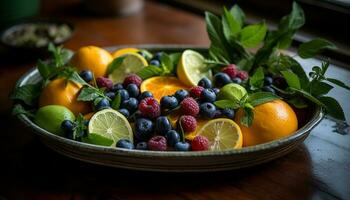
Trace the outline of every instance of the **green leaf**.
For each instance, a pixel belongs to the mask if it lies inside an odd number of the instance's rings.
[[[240,39],[241,44],[246,48],[250,48],[255,47],[264,40],[265,36],[266,36],[267,28],[266,24],[264,22],[257,24],[249,25],[243,28],[240,35],[241,36]]]
[[[83,137],[82,140],[82,141],[86,143],[98,145],[105,146],[110,146],[115,142],[112,139],[105,137],[100,134],[93,133],[89,133],[87,137]]]
[[[327,94],[332,88],[333,90],[333,86],[330,85],[324,82],[314,81],[312,81],[310,85],[310,91],[312,95],[317,97],[320,96]]]
[[[254,118],[254,114],[253,109],[252,109],[248,107],[244,107],[244,114],[240,121],[242,125],[246,126],[247,127],[251,126],[251,125],[253,122]]]
[[[253,65],[254,61],[254,57],[253,56],[249,56],[251,57],[241,59],[237,64],[238,68],[242,70],[247,71],[249,72],[251,69]]]
[[[153,65],[142,68],[139,72],[137,72],[138,77],[139,75],[140,77],[140,78],[144,80],[151,77],[156,76],[158,76],[162,74],[163,70],[157,66],[151,66]]]
[[[164,53],[162,53],[160,60],[161,61],[161,65],[163,69],[163,74],[166,73],[164,74],[168,74],[172,72],[174,68],[173,62],[172,61],[168,54]]]
[[[298,97],[294,97],[292,98],[288,100],[287,100],[289,104],[293,105],[295,107],[300,109],[308,107],[308,105],[303,98]]]
[[[288,15],[283,17],[280,22],[278,27],[280,30],[285,31],[296,30],[303,26],[305,22],[305,18],[303,9],[295,2],[293,2],[293,7],[291,13]]]
[[[17,86],[11,94],[10,93],[10,98],[13,100],[19,100],[26,104],[27,105],[31,106],[35,106],[37,103],[39,96],[40,96],[42,87],[41,88],[41,83],[36,83],[38,84],[29,84],[18,87]]]
[[[225,36],[227,41],[230,41],[235,39],[238,34],[241,30],[241,26],[240,24],[228,10],[224,7],[224,12],[222,18],[222,20],[223,32]]]
[[[80,92],[78,97],[77,100],[80,101],[93,101],[97,98],[103,96],[104,96],[103,91],[102,93],[99,89],[91,87],[84,87]]]
[[[244,24],[245,19],[245,15],[241,8],[236,4],[237,5],[235,5],[230,9],[230,13],[234,16],[234,18],[240,25],[241,28]]]
[[[74,140],[78,140],[84,137],[86,133],[87,129],[86,121],[83,115],[81,114],[79,114],[76,119],[74,125],[75,123],[75,125],[73,129],[73,138]]]
[[[141,52],[142,55],[144,55],[145,59],[148,61],[152,59],[153,58],[153,54],[150,52],[144,49],[142,49],[138,52]]]
[[[311,58],[323,50],[328,49],[336,49],[336,47],[334,44],[327,40],[321,38],[317,38],[305,43],[301,44],[298,49],[298,55],[302,58]]]
[[[350,87],[341,81],[336,79],[330,78],[325,79],[330,82],[339,86],[348,90],[350,90]]]
[[[121,102],[121,94],[118,92],[116,96],[113,100],[111,104],[111,106],[114,110],[118,110],[120,108]]]
[[[290,33],[286,34],[282,37],[279,39],[278,44],[278,48],[281,49],[286,49],[290,47],[292,43],[294,34],[295,34],[295,31],[291,31]]]
[[[326,107],[325,106],[325,105],[315,97],[313,96],[309,93],[303,90],[296,89],[291,87],[290,89],[289,87],[290,90],[295,92],[301,95],[311,101],[320,106]]]
[[[12,109],[12,113],[10,113],[14,116],[18,116],[17,115],[23,114],[30,118],[34,118],[35,114],[35,110],[25,110],[25,108],[20,104],[16,104]]]
[[[301,87],[301,88],[306,89],[308,88],[309,82],[310,82],[308,77],[305,71],[298,61],[297,61],[293,58],[289,56],[283,56],[284,60],[285,58],[286,60],[290,66],[291,71],[297,75],[300,81]]]
[[[57,70],[54,69],[58,69],[54,66],[52,66],[47,63],[44,62],[40,60],[38,60],[37,67],[38,70],[40,74],[43,78],[44,79],[48,79],[51,75],[51,74]]]
[[[107,72],[107,74],[110,74],[119,67],[120,67],[123,62],[125,58],[125,56],[121,56],[116,58],[108,65]]]
[[[171,60],[172,64],[173,62],[174,70],[172,71],[176,71],[175,69],[181,57],[182,53],[178,52],[177,53],[173,53],[169,54],[169,56]]]
[[[254,107],[258,105],[266,103],[277,99],[281,99],[280,97],[272,93],[268,92],[255,92],[257,93],[250,94],[248,97],[248,102]]]
[[[250,86],[254,89],[261,88],[263,86],[264,80],[264,72],[262,67],[259,67],[251,77],[250,76],[249,82]]]
[[[290,71],[281,71],[281,72],[289,86],[290,87],[297,89],[301,89],[300,81],[297,75]]]
[[[344,112],[341,107],[337,100],[331,97],[325,96],[321,97],[319,99],[325,106],[327,113],[331,116],[337,119],[345,121],[345,116]]]
[[[218,107],[223,109],[226,108],[235,109],[239,108],[239,104],[237,104],[237,102],[230,100],[217,100],[219,101],[215,101],[214,104]]]

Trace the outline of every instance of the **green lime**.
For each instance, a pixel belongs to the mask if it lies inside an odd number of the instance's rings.
[[[131,142],[133,142],[133,133],[130,124],[126,118],[120,113],[112,109],[104,109],[94,114],[90,120],[89,124],[88,129],[89,134],[101,135],[105,138],[112,139],[113,143],[109,146],[115,146],[116,142],[120,140],[121,139],[127,139]]]
[[[65,120],[69,120],[74,121],[75,117],[73,113],[67,108],[63,106],[57,105],[47,105],[47,106],[40,107],[36,113],[34,120],[35,123],[42,128],[52,133],[63,136],[63,132],[61,129],[61,123]]]
[[[218,99],[222,100],[223,99],[231,100],[237,103],[247,94],[247,92],[245,88],[238,84],[232,83],[230,83],[221,88],[219,93],[218,95]]]

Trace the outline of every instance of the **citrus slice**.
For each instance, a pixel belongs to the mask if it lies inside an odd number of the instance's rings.
[[[114,52],[111,54],[113,58],[115,58],[128,53],[136,53],[140,50],[136,48],[121,48],[123,49],[119,49]]]
[[[206,66],[204,57],[200,54],[199,53],[192,50],[185,50],[182,55],[177,67],[177,75],[180,81],[189,86],[195,86],[198,84],[199,80],[205,77],[211,78],[212,75],[211,70],[206,70]]]
[[[120,140],[121,139],[127,139],[131,142],[133,142],[133,133],[130,125],[127,119],[120,113],[112,109],[105,109],[95,113],[90,120],[88,128],[88,132],[103,136],[104,137],[111,139],[115,142],[110,146],[115,146],[116,142]]]
[[[198,132],[197,135],[201,135],[207,137],[209,141],[210,144],[209,149],[213,151],[231,149],[241,148],[242,146],[242,134],[239,126],[232,120],[224,118],[220,118],[212,120],[211,120],[204,125]]]
[[[120,65],[113,71],[109,74],[109,78],[114,82],[112,83],[118,83],[123,81],[126,75],[132,73],[136,73],[142,69],[144,67],[148,65],[148,64],[145,58],[140,55],[136,53],[129,53],[122,55],[124,58],[124,59]]]
[[[181,82],[176,78],[175,77],[163,76],[157,76],[144,80],[142,83],[140,87],[141,92],[148,91],[153,93],[154,98],[158,100],[159,101],[163,96],[172,95],[178,90],[181,89],[188,89],[188,87]]]

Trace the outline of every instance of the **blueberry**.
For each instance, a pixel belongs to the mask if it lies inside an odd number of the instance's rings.
[[[237,84],[241,84],[242,82],[242,80],[238,77],[236,77],[232,79],[232,82]]]
[[[174,147],[176,143],[180,142],[181,137],[180,136],[178,132],[174,130],[172,130],[168,131],[165,135],[166,140],[167,138],[167,142],[169,146]]]
[[[107,92],[105,95],[111,99],[114,99],[115,97],[115,93],[113,92]]]
[[[165,109],[172,109],[178,106],[178,99],[177,101],[176,97],[172,96],[163,96],[161,99],[160,103],[162,108]]]
[[[117,91],[117,94],[120,94],[121,98],[121,102],[125,101],[125,100],[129,99],[129,95],[128,91],[124,89],[121,89]]]
[[[136,120],[135,125],[135,137],[141,141],[146,141],[152,137],[154,132],[154,124],[151,120],[143,118],[140,118]]]
[[[84,70],[80,72],[79,75],[84,81],[89,82],[93,79],[93,75],[91,71],[89,70]]]
[[[133,144],[128,140],[126,139],[122,139],[120,140],[116,143],[116,147],[127,149],[132,149],[134,148]]]
[[[153,59],[160,60],[161,60],[162,52],[157,52],[156,54],[155,52]]]
[[[160,66],[160,64],[159,60],[155,59],[153,59],[150,61],[150,65],[159,66]]]
[[[217,118],[222,117],[222,111],[218,109],[215,111],[214,118]]]
[[[114,85],[113,85],[112,89],[109,91],[116,92],[119,90],[124,89],[122,83],[118,83]]]
[[[184,99],[189,96],[189,92],[188,91],[184,89],[179,89],[181,90],[177,90],[174,95],[176,97],[178,101],[179,102],[180,102]]]
[[[284,77],[280,76],[278,76],[273,79],[273,84],[279,88],[284,89],[288,86],[288,85]]]
[[[75,123],[69,120],[64,120],[61,124],[61,129],[67,134],[73,132],[74,127],[75,125],[73,124]]]
[[[137,110],[138,106],[138,100],[135,98],[132,97],[130,98],[129,99],[122,102],[121,107],[124,108],[125,108],[131,112],[133,112]]]
[[[201,100],[204,102],[214,102],[216,100],[216,96],[215,92],[211,89],[204,89],[201,94]]]
[[[262,91],[274,93],[275,95],[275,90],[270,86],[263,86],[262,89]]]
[[[131,115],[130,115],[129,119],[128,117],[129,122],[134,122],[138,119],[143,117],[141,112],[138,110]]]
[[[269,76],[266,76],[264,79],[264,85],[267,86],[271,86],[273,82],[273,78]]]
[[[148,91],[143,91],[145,92],[142,92],[139,98],[139,100],[145,99],[145,98],[149,97],[153,97],[153,94],[152,93]]]
[[[215,86],[220,87],[221,87],[232,82],[230,77],[225,73],[220,72],[216,74],[215,74],[214,78]]]
[[[171,123],[170,122],[166,116],[161,116],[157,118],[156,123],[155,131],[157,134],[164,135],[170,130],[172,129]]]
[[[130,97],[136,97],[134,98],[138,97],[138,96],[140,92],[138,86],[135,84],[129,84],[126,88],[126,89],[128,92]]]
[[[97,103],[95,106],[96,111],[97,110],[100,110],[108,108],[110,108],[110,104],[108,100],[105,98],[101,98]]]
[[[124,108],[120,109],[117,111],[119,112],[125,116],[127,119],[130,115],[130,114],[128,110]]]
[[[175,147],[175,150],[178,151],[189,151],[190,149],[190,144],[187,142],[177,142],[174,147]]]
[[[220,91],[220,89],[218,88],[213,88],[214,93],[215,93],[217,96]]]
[[[147,150],[148,148],[147,142],[139,142],[138,144],[137,142],[136,149],[141,150]]]
[[[226,108],[222,110],[222,115],[230,119],[233,119],[234,118],[234,114],[235,114],[233,109]]]
[[[204,77],[201,79],[200,80],[197,85],[202,87],[205,88],[212,88],[212,83],[210,79],[206,77]]]
[[[200,114],[204,117],[209,118],[213,118],[215,115],[216,108],[214,104],[206,102],[206,103],[201,104],[200,107]]]

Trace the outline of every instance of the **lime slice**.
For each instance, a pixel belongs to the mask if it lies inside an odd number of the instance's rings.
[[[124,58],[121,64],[114,70],[109,74],[109,78],[114,82],[112,83],[118,83],[123,81],[126,75],[132,73],[136,73],[142,69],[144,67],[148,65],[148,64],[145,58],[140,55],[136,53],[129,53],[121,55],[124,57]]]
[[[199,80],[205,77],[211,78],[212,75],[211,70],[206,70],[206,66],[204,57],[200,54],[199,53],[192,50],[185,50],[182,55],[177,67],[177,74],[180,81],[189,86],[195,86],[198,84]]]
[[[136,53],[140,50],[136,48],[132,48],[132,47],[130,48],[125,48],[119,49],[114,52],[111,54],[113,58],[115,58],[123,55],[129,53]]]
[[[209,141],[210,144],[209,149],[213,151],[231,149],[241,148],[242,146],[242,134],[239,126],[232,120],[224,118],[220,118],[212,120],[211,120],[204,125],[198,132],[197,135],[201,135],[207,137]]]
[[[127,119],[120,113],[112,109],[104,109],[94,114],[90,120],[88,128],[88,132],[92,134],[100,135],[106,138],[113,139],[113,143],[109,146],[115,146],[116,142],[120,140],[121,139],[127,139],[132,142],[133,142],[133,133],[130,125]]]
[[[61,130],[61,123],[65,120],[69,120],[74,121],[75,117],[73,113],[67,108],[63,106],[57,105],[47,105],[47,106],[40,107],[36,113],[34,120],[35,123],[42,128],[52,133],[63,136],[63,130]]]

